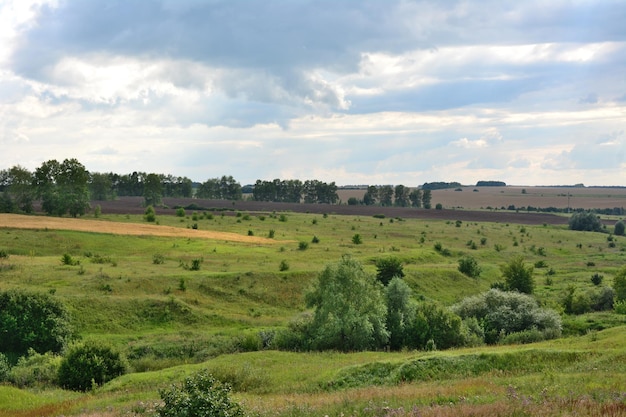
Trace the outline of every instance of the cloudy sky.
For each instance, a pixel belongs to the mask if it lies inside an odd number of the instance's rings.
[[[437,1],[379,0],[0,0],[0,170],[19,164],[32,170],[48,159],[78,158],[90,171],[126,173],[140,171],[186,176],[197,181],[229,174],[244,185],[259,179],[317,179],[340,184],[403,184],[411,186],[433,181],[457,181],[470,185],[479,180],[499,180],[520,185],[584,184],[589,185],[626,185],[626,2],[622,0],[441,0]]]

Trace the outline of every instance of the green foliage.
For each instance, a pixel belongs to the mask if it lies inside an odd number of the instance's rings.
[[[61,264],[64,265],[71,266],[75,266],[80,264],[80,261],[75,259],[68,253],[64,253],[61,258]]]
[[[532,266],[526,267],[524,264],[524,259],[522,256],[518,256],[502,267],[502,273],[507,290],[516,291],[528,294],[532,294],[534,290],[533,268]]]
[[[620,220],[615,223],[614,230],[614,234],[617,236],[624,236],[626,232],[626,223],[625,225],[624,221]]]
[[[615,291],[615,297],[616,301],[622,301],[626,300],[626,266],[623,266],[618,272],[615,276],[613,282],[613,288]]]
[[[591,282],[595,285],[597,286],[601,284],[603,280],[604,276],[600,274],[596,273],[591,276]]]
[[[362,244],[363,243],[361,235],[357,233],[352,236],[352,243],[356,245]]]
[[[375,278],[365,272],[362,265],[348,256],[344,256],[337,264],[328,264],[318,277],[312,290],[305,295],[307,306],[315,309],[311,330],[313,348],[322,350],[329,349],[334,349],[342,351],[354,351],[380,348],[387,343],[389,335],[385,327],[386,317],[386,311],[381,284],[377,282]]]
[[[592,212],[577,212],[572,215],[569,220],[569,227],[571,230],[582,231],[592,231],[597,232],[602,230],[603,226],[599,218],[596,213]]]
[[[75,159],[66,159],[61,163],[55,160],[50,160],[43,163],[35,172],[33,182],[36,188],[37,196],[41,198],[43,210],[47,213],[60,216],[69,212],[71,216],[76,217],[84,214],[89,207],[89,191],[88,187],[89,173],[81,163]]]
[[[144,213],[144,219],[149,222],[155,222],[156,220],[156,213],[154,208],[152,205],[148,205],[145,210]]]
[[[180,207],[176,209],[176,216],[179,217],[185,217],[186,215],[185,209],[182,207]]]
[[[411,321],[415,315],[415,307],[411,302],[411,288],[398,276],[394,276],[388,284],[385,290],[385,299],[387,307],[387,316],[386,327],[389,333],[389,347],[393,350],[398,350],[406,345],[407,337],[407,331]]]
[[[64,388],[79,391],[86,391],[93,388],[94,386],[101,385],[117,377],[126,373],[128,366],[123,355],[108,345],[91,341],[83,344],[78,344],[71,346],[66,354],[63,358],[60,365],[58,375],[59,384]]]
[[[27,354],[19,359],[16,365],[11,368],[7,376],[8,381],[21,388],[28,387],[50,387],[58,384],[58,371],[62,360],[61,356],[49,352],[42,354],[36,352],[30,348]]]
[[[229,395],[231,390],[230,386],[218,381],[206,371],[202,371],[185,379],[182,384],[172,386],[168,389],[160,390],[159,393],[163,404],[158,406],[156,414],[160,417],[244,417],[244,412],[240,405],[232,400]]]
[[[302,241],[301,241],[298,244],[298,249],[302,251],[307,250],[309,245],[308,242]]]
[[[3,382],[8,380],[9,373],[11,369],[11,366],[7,357],[2,353],[0,353],[0,382]]]
[[[156,265],[160,265],[165,263],[165,259],[164,255],[160,254],[156,253],[158,254],[154,254],[152,258],[152,263]]]
[[[429,344],[440,349],[445,349],[464,344],[461,317],[449,309],[434,302],[422,302],[417,305],[413,320],[408,324],[406,347],[414,349],[420,349],[425,350]]]
[[[458,270],[465,275],[472,278],[477,278],[481,275],[482,270],[475,258],[469,256],[459,259],[458,264]]]
[[[479,295],[466,298],[453,306],[452,310],[464,319],[471,317],[476,318],[483,328],[485,335],[485,342],[490,344],[499,342],[501,338],[509,334],[533,329],[537,329],[543,333],[545,339],[557,337],[561,334],[561,320],[557,313],[551,310],[540,308],[536,300],[528,295],[515,292],[506,292],[494,289]]]
[[[0,341],[0,352],[24,355],[30,348],[40,353],[61,351],[74,336],[68,311],[62,303],[45,293],[33,293],[21,290],[10,290],[0,293]]]
[[[386,287],[394,277],[403,278],[405,275],[402,262],[396,257],[378,258],[375,263],[377,271],[376,278],[380,282]]]
[[[282,272],[289,270],[289,265],[287,261],[285,260],[281,260],[279,267],[279,270]]]

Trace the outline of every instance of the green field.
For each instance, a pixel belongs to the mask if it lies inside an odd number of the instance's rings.
[[[250,414],[265,416],[383,415],[571,415],[575,411],[589,415],[626,415],[626,316],[608,312],[563,316],[564,338],[527,345],[489,346],[431,352],[292,353],[263,348],[258,334],[282,328],[305,310],[304,294],[323,267],[349,253],[374,275],[376,259],[392,256],[401,259],[414,298],[451,305],[465,297],[483,292],[501,278],[501,266],[520,254],[534,268],[535,294],[542,305],[562,312],[562,299],[572,284],[580,295],[594,290],[591,275],[603,275],[603,285],[612,285],[612,277],[626,262],[626,237],[599,233],[569,231],[564,226],[461,222],[291,213],[210,215],[188,213],[187,218],[157,215],[158,224],[267,237],[272,233],[275,244],[251,244],[206,239],[116,235],[58,230],[0,229],[0,246],[9,256],[0,260],[0,290],[18,288],[49,293],[67,305],[82,339],[106,340],[126,354],[134,371],[83,395],[46,386],[26,387],[0,386],[0,416],[79,415],[151,415],[159,390],[203,368],[233,385],[235,397]],[[459,258],[471,254],[483,269],[479,278],[470,278],[457,271]],[[141,224],[143,217],[103,215],[100,220]],[[79,263],[63,266],[61,257],[67,254]],[[363,243],[352,243],[357,233]],[[189,270],[195,260],[200,270]],[[437,243],[447,251],[434,250]]]

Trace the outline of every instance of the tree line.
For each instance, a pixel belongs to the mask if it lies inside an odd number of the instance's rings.
[[[377,186],[368,186],[367,190],[362,200],[353,198],[348,201],[348,204],[353,205],[359,204],[370,205],[393,206],[402,207],[410,207],[431,209],[432,193],[430,189],[412,189],[401,184],[394,186],[389,185]]]

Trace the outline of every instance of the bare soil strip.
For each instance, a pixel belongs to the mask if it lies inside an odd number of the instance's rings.
[[[255,244],[273,244],[280,243],[275,240],[261,237],[245,236],[234,233],[200,230],[163,226],[148,224],[124,223],[96,220],[51,217],[9,214],[0,214],[0,228],[41,229],[67,230],[124,235],[153,236],[195,238]]]

